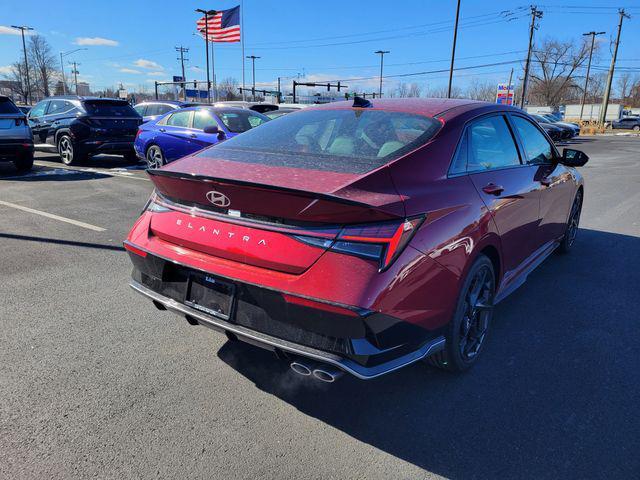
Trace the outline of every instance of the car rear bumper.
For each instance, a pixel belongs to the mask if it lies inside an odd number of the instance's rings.
[[[27,154],[33,154],[34,150],[34,146],[32,142],[18,139],[0,139],[0,160],[10,160]]]
[[[443,349],[445,342],[444,336],[439,336],[427,342],[415,350],[378,365],[368,367],[357,363],[351,359],[301,344],[293,342],[247,328],[201,312],[175,300],[160,294],[132,280],[129,284],[134,290],[150,299],[155,303],[182,316],[188,317],[203,325],[225,334],[231,334],[239,340],[271,350],[285,353],[332,365],[363,380],[375,378],[394,371],[423,359]]]
[[[352,311],[345,315],[345,306],[326,309],[315,308],[312,301],[302,298],[302,304],[288,302],[290,295],[264,287],[232,281],[235,291],[232,314],[226,318],[208,313],[187,304],[187,292],[192,275],[204,273],[192,268],[141,250],[144,256],[130,252],[134,267],[131,284],[133,289],[152,300],[156,306],[160,306],[186,317],[192,323],[197,323],[224,332],[231,338],[245,341],[274,351],[332,365],[361,379],[370,379],[390,372],[415,362],[444,348],[444,337],[438,332],[433,332],[386,315],[352,307]],[[227,278],[220,279],[229,282]]]
[[[120,140],[86,140],[78,144],[80,148],[87,153],[92,154],[97,154],[101,153],[106,154],[125,154],[134,153],[133,140],[126,141]]]

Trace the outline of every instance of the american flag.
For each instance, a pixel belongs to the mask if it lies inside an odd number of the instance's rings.
[[[213,15],[208,15],[208,38],[210,42],[239,42],[241,38],[240,27],[240,5],[227,10],[218,11]],[[204,16],[197,21],[197,28],[201,35],[205,38],[205,31],[207,23]]]

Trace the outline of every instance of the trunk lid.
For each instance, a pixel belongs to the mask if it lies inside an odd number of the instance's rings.
[[[250,163],[221,158],[186,157],[161,169],[148,171],[159,196],[159,203],[169,206],[172,211],[154,215],[151,221],[151,233],[165,241],[219,257],[247,264],[299,275],[312,265],[331,245],[345,225],[396,220],[404,218],[404,208],[401,198],[395,191],[386,168],[365,174],[337,172]]]

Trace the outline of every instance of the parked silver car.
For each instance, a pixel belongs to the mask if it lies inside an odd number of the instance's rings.
[[[11,99],[5,96],[0,96],[0,161],[12,161],[19,171],[27,171],[31,169],[33,165],[34,150],[33,137],[32,132],[28,124],[25,114],[15,105]]]

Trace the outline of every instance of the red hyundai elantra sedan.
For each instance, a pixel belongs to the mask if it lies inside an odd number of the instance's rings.
[[[176,311],[192,324],[201,324],[225,333],[230,340],[240,340],[271,349],[298,373],[331,382],[345,371],[363,380],[380,376],[422,359],[446,369],[460,371],[473,366],[485,343],[495,305],[527,280],[527,275],[556,249],[567,252],[576,238],[583,196],[583,179],[574,167],[586,164],[586,154],[566,148],[562,154],[531,116],[515,108],[464,100],[425,99],[375,100],[371,102],[358,98],[353,102],[339,102],[298,111],[159,169],[148,170],[156,189],[124,244],[134,265],[131,287],[151,299],[158,309]]]

